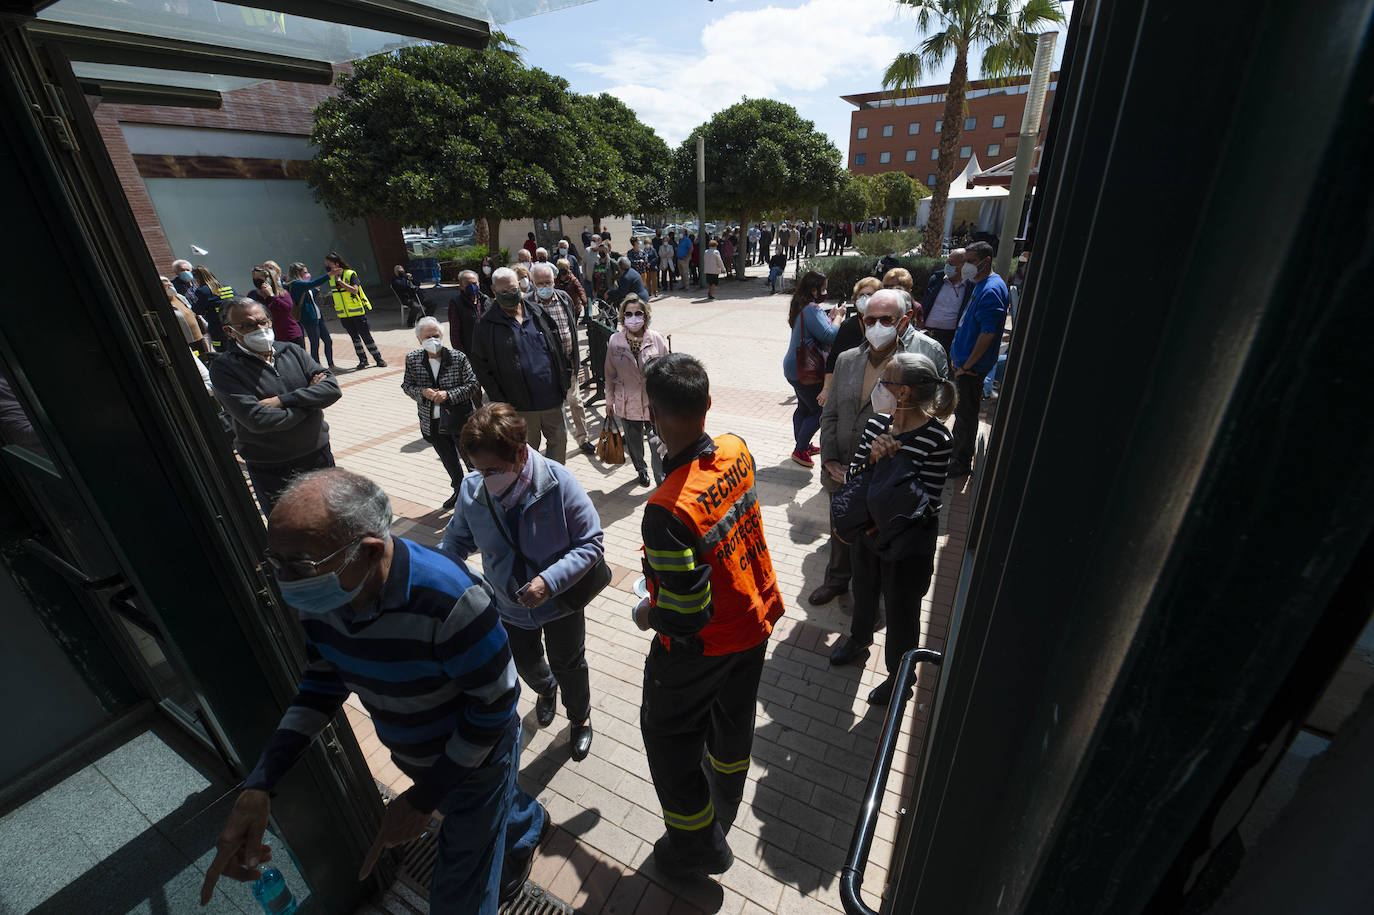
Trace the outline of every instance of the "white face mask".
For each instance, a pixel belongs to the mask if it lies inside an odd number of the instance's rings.
[[[875,412],[883,414],[891,414],[895,412],[898,405],[895,395],[886,386],[880,382],[875,385],[870,398],[872,406]]]
[[[273,330],[269,327],[256,330],[242,336],[243,345],[254,352],[262,354],[269,353],[273,349],[274,337]]]
[[[890,344],[897,336],[897,327],[895,323],[889,326],[878,323],[865,329],[865,337],[873,348],[881,350]]]
[[[640,332],[644,326],[645,318],[638,316],[627,317],[624,322],[626,329],[633,332]]]
[[[531,289],[531,284],[528,279],[522,278],[520,281],[519,288],[523,291],[527,292]]]
[[[490,265],[485,265],[481,268],[484,275],[491,275],[492,269]]]
[[[423,349],[431,355],[438,355],[443,348],[443,343],[441,338],[437,337],[429,337],[420,342]]]
[[[961,275],[964,280],[971,280],[975,278],[978,273],[978,268],[972,263],[967,262],[962,265],[961,271]]]
[[[855,304],[857,311],[860,316],[864,315],[871,296],[870,294],[863,294],[856,299]]]

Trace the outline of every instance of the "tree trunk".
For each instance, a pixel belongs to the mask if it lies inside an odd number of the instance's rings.
[[[591,215],[592,223],[591,233],[598,236],[601,232],[601,217],[598,215]]]
[[[752,215],[748,210],[740,210],[740,232],[736,246],[734,266],[739,280],[744,280],[747,261],[749,221]]]
[[[493,256],[498,256],[500,251],[499,236],[499,229],[502,219],[498,216],[487,215],[485,220],[488,237],[488,253]]]
[[[936,185],[933,192],[923,243],[923,253],[928,257],[940,256],[944,233],[944,223],[950,185],[957,169],[959,142],[961,138],[965,96],[967,88],[967,49],[961,47],[957,51],[949,82],[940,137]]]
[[[490,251],[489,237],[488,227],[485,220],[480,218],[474,220],[474,245],[485,247]]]

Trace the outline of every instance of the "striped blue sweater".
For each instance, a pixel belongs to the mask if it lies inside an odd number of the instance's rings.
[[[441,797],[487,759],[493,749],[514,727],[519,687],[507,639],[486,582],[449,557],[401,538],[396,538],[390,574],[374,607],[350,617],[340,610],[322,614],[301,614],[309,659],[297,693],[244,787],[271,791],[303,750],[339,709],[350,692],[356,692],[371,715],[380,741],[390,750],[394,763],[415,781],[404,797],[419,811],[433,811]]]

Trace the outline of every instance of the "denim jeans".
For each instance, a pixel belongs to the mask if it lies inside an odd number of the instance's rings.
[[[444,816],[438,839],[437,855],[430,896],[431,915],[496,915],[501,884],[521,873],[528,858],[534,854],[545,816],[540,804],[521,789],[517,782],[521,748],[521,727],[518,719],[513,717],[505,733],[486,761],[439,801],[438,812]]]
[[[814,437],[819,430],[822,409],[817,401],[817,396],[823,388],[823,384],[803,385],[796,382],[791,382],[797,396],[797,404],[793,416],[795,451],[803,452],[811,446]]]
[[[326,359],[325,364],[330,367],[334,367],[334,362],[332,341],[327,324],[324,318],[313,323],[303,318],[299,322],[303,328],[309,340],[311,357],[319,363],[320,347],[322,343]]]

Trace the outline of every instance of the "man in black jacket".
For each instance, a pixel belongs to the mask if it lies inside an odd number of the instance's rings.
[[[571,365],[565,353],[557,324],[541,306],[522,300],[515,271],[501,267],[492,274],[492,287],[497,307],[489,308],[476,323],[470,356],[475,371],[489,401],[510,403],[527,422],[527,442],[537,450],[543,439],[547,439],[545,457],[563,464],[565,457],[567,437],[562,408],[571,380]]]
[[[268,516],[292,477],[304,471],[335,466],[322,410],[342,397],[337,380],[297,345],[274,341],[271,320],[262,305],[248,298],[231,298],[223,313],[223,325],[228,341],[222,355],[209,366],[213,392],[232,420],[236,449],[244,461],[264,516]]]
[[[491,305],[491,299],[481,291],[477,273],[471,270],[464,270],[458,275],[459,292],[450,299],[448,308],[449,335],[453,347],[471,358],[471,353],[476,323]]]
[[[391,285],[403,305],[407,310],[407,316],[405,322],[405,327],[413,327],[420,317],[425,316],[428,312],[422,297],[420,287],[402,265],[395,265]]]

